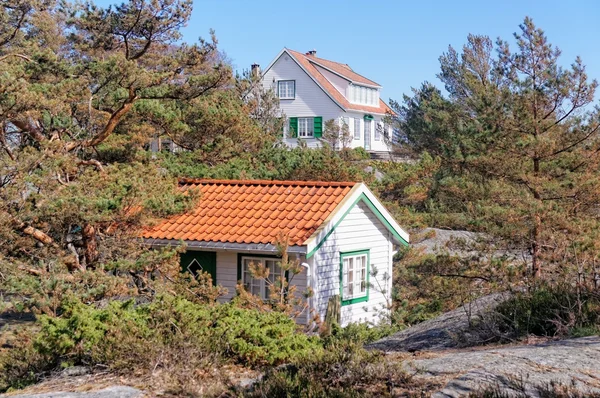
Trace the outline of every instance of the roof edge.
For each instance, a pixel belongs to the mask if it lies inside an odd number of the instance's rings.
[[[408,245],[409,241],[409,234],[401,228],[379,200],[375,196],[364,183],[358,183],[346,196],[342,202],[340,202],[330,215],[312,235],[303,243],[307,248],[308,253],[307,258],[311,257],[315,254],[352,208],[360,201],[364,201],[380,220],[385,227],[390,231],[398,242],[404,244]]]
[[[355,185],[362,184],[359,182],[315,181],[276,180],[248,180],[234,179],[230,180],[226,179],[206,179],[184,178],[180,178],[178,181],[180,185],[195,184],[213,184],[236,185],[268,185],[301,186],[339,187],[354,187]]]
[[[366,77],[358,73],[351,69],[349,70],[367,80],[369,80],[374,84],[361,83],[357,82],[349,77],[342,74],[327,67],[320,63],[316,60],[312,58],[307,57],[308,61],[313,63],[326,70],[348,81],[357,85],[373,88],[382,88],[382,86],[377,83],[372,81]],[[325,60],[329,62],[333,62],[335,61]]]
[[[144,244],[153,247],[179,247],[184,245],[189,249],[208,249],[224,251],[239,251],[263,253],[271,253],[279,251],[277,245],[272,244],[246,243],[232,243],[226,242],[204,241],[165,239],[142,238]],[[288,253],[301,254],[306,254],[306,246],[295,245],[291,245],[287,248]]]
[[[347,109],[335,99],[318,81],[313,74],[306,70],[306,69],[296,58],[290,51],[295,51],[285,48],[284,49],[277,59],[279,59],[284,52],[288,54],[294,61],[313,81],[332,101],[339,107],[344,111]],[[275,60],[269,67],[277,61]],[[316,71],[321,73],[318,70]]]

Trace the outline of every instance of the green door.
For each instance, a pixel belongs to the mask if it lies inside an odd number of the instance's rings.
[[[197,275],[201,272],[205,272],[209,273],[212,279],[212,282],[215,287],[217,282],[216,277],[216,252],[188,251],[181,254],[180,257],[181,266],[183,271],[187,271]]]

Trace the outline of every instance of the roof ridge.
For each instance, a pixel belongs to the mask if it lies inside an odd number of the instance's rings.
[[[234,179],[229,180],[225,179],[187,178],[179,178],[179,185],[196,184],[211,184],[234,185],[278,185],[301,186],[328,186],[353,187],[360,182],[352,182],[346,181],[342,182],[334,181],[306,181],[284,180],[268,180],[252,179],[248,180]]]
[[[365,80],[364,82],[357,81],[358,84],[368,85],[372,85],[380,87],[382,86],[380,84],[353,70],[348,64],[344,64],[339,62],[315,56],[310,56],[301,52],[295,51],[296,50],[286,49],[298,54],[305,58],[309,62],[314,63],[326,69],[332,69],[325,65],[320,65],[318,61],[323,61],[335,64],[340,67],[346,70],[346,72],[352,73]],[[354,82],[356,80],[349,76],[345,76],[343,72],[340,71],[330,70],[334,73],[342,76],[347,79]]]

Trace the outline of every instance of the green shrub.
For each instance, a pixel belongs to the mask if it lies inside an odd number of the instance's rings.
[[[352,323],[343,328],[336,324],[332,325],[331,334],[323,338],[323,343],[325,347],[342,343],[348,344],[353,343],[360,345],[367,344],[388,336],[399,330],[398,326],[392,325],[386,325],[370,326],[364,323]]]
[[[68,302],[61,317],[41,316],[39,322],[40,329],[35,337],[18,349],[0,355],[0,391],[19,384],[34,381],[36,376],[45,371],[73,365],[91,365],[102,364],[117,372],[134,372],[138,374],[150,374],[158,369],[170,374],[178,374],[182,377],[191,372],[221,364],[242,364],[248,367],[260,367],[298,360],[322,349],[318,338],[308,336],[300,332],[295,322],[285,315],[277,312],[261,312],[254,310],[238,308],[231,304],[201,304],[170,296],[161,296],[149,304],[136,305],[132,302],[114,302],[101,309],[75,301]],[[26,358],[15,363],[14,357]]]
[[[370,159],[370,154],[362,147],[357,147],[352,149],[352,158],[356,160],[365,160]]]
[[[534,287],[530,291],[518,294],[498,306],[496,311],[500,316],[500,327],[501,331],[518,337],[530,334],[541,336],[574,336],[594,332],[600,325],[600,298],[591,291],[583,288],[578,292],[574,286],[566,285],[555,285],[543,284]]]

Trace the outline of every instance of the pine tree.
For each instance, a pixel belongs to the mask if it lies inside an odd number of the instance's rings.
[[[598,227],[597,200],[600,184],[598,169],[600,143],[598,139],[600,118],[597,108],[592,108],[597,82],[589,80],[582,62],[578,57],[568,69],[560,65],[560,50],[550,44],[544,32],[535,26],[530,18],[526,18],[515,37],[516,49],[512,50],[507,42],[499,39],[495,47],[488,37],[471,35],[460,53],[451,47],[440,57],[441,69],[439,76],[450,96],[445,99],[440,91],[426,83],[412,98],[406,98],[404,106],[396,105],[400,127],[409,143],[418,150],[426,150],[442,159],[436,195],[449,209],[458,210],[470,216],[474,225],[503,237],[510,245],[528,249],[531,255],[531,273],[537,277],[542,276],[542,269],[557,270],[556,266],[584,261],[594,262]]]

